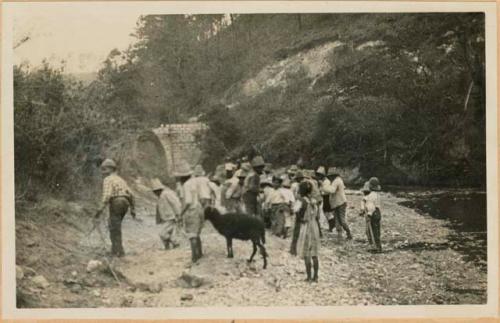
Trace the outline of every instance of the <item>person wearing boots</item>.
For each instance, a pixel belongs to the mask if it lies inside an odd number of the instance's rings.
[[[192,263],[196,263],[203,255],[202,250],[202,244],[200,236],[203,225],[203,209],[199,199],[198,186],[195,179],[192,176],[193,172],[190,166],[187,162],[182,162],[177,168],[174,174],[180,184],[179,189],[179,194],[182,205],[182,209],[180,217],[183,219],[185,231],[190,241],[192,257]]]
[[[300,229],[299,238],[297,243],[298,255],[305,260],[304,261],[307,275],[306,282],[318,282],[319,262],[318,256],[320,243],[319,227],[317,221],[318,212],[317,209],[317,204],[312,201],[311,200],[312,185],[306,181],[299,184],[299,198],[294,206],[294,210],[296,213],[300,223]],[[311,259],[313,264],[314,274],[311,275]]]
[[[152,191],[158,198],[156,208],[156,224],[163,224],[163,227],[159,235],[164,246],[165,250],[178,247],[179,245],[176,234],[178,219],[180,218],[181,208],[181,203],[175,192],[161,183],[159,179],[153,180]]]
[[[333,212],[335,219],[335,225],[338,234],[338,238],[341,239],[342,235],[342,230],[346,231],[347,236],[347,240],[351,240],[352,236],[348,225],[346,221],[347,199],[345,193],[345,185],[337,169],[333,167],[328,168],[327,178],[331,181],[330,185],[323,185],[323,192],[330,194],[330,206]]]
[[[109,219],[108,223],[111,243],[112,245],[111,252],[112,256],[121,257],[125,255],[122,243],[122,232],[121,227],[123,219],[130,207],[131,216],[135,219],[136,218],[134,197],[129,187],[123,178],[120,177],[117,173],[117,164],[111,159],[105,159],[101,165],[101,171],[104,177],[101,206],[94,217],[97,222],[104,209],[109,206]]]

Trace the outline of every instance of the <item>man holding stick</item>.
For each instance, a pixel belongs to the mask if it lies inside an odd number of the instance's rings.
[[[112,246],[111,253],[114,256],[121,257],[125,255],[122,243],[122,235],[121,226],[123,219],[130,207],[131,216],[135,219],[136,218],[134,197],[129,187],[123,178],[118,175],[116,163],[111,159],[105,159],[101,165],[101,171],[104,177],[103,186],[103,192],[101,206],[95,216],[96,224],[104,209],[109,206],[109,223],[108,221],[111,242]]]

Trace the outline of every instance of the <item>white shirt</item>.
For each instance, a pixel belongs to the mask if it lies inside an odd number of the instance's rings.
[[[196,183],[198,190],[200,199],[212,199],[212,195],[215,195],[210,185],[210,180],[206,177],[204,176],[194,177],[193,179]]]
[[[181,211],[181,202],[174,191],[167,187],[165,187],[159,197],[157,207],[160,216],[164,221],[174,219],[180,215]]]
[[[347,202],[347,199],[345,193],[345,186],[343,181],[340,176],[338,176],[332,181],[330,185],[322,185],[322,188],[323,192],[330,194],[330,204],[332,208],[335,208]]]
[[[180,187],[179,195],[182,203],[184,209],[188,204],[190,209],[194,209],[198,207],[199,207],[200,203],[199,198],[198,186],[194,178],[192,177],[189,179],[183,184]]]
[[[287,204],[289,205],[293,205],[295,201],[295,197],[294,194],[291,189],[282,187],[278,189],[279,190],[285,199]]]
[[[380,199],[378,193],[372,191],[367,195],[363,197],[361,204],[361,209],[367,213],[368,215],[372,215],[374,211],[378,208],[380,209],[381,207]]]

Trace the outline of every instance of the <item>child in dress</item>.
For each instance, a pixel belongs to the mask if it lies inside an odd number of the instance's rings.
[[[319,226],[317,220],[318,213],[317,208],[317,204],[311,201],[312,184],[306,181],[299,184],[299,197],[295,204],[294,209],[300,224],[300,231],[297,246],[298,255],[304,259],[307,275],[306,282],[317,282],[318,278],[319,264],[318,255],[320,244]],[[311,259],[314,270],[314,276],[311,275]]]

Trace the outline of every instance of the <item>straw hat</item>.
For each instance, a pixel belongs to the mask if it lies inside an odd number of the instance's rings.
[[[369,189],[372,191],[380,191],[381,189],[381,187],[379,181],[377,177],[371,177],[369,181]]]
[[[241,165],[241,169],[243,169],[247,172],[251,171],[252,167],[250,163],[248,162],[243,162]]]
[[[235,176],[238,178],[247,178],[245,177],[249,174],[243,169],[240,169],[236,171]]]
[[[267,186],[272,186],[272,181],[268,178],[270,177],[264,176],[262,176],[260,180],[260,186],[269,185]]]
[[[265,164],[264,160],[262,156],[256,156],[252,159],[251,166],[254,167],[260,167],[265,166]]]
[[[108,167],[116,169],[117,167],[116,163],[111,159],[106,159],[102,162],[101,167],[102,168]]]
[[[187,162],[183,161],[185,162],[181,162],[179,166],[177,167],[176,168],[173,175],[176,177],[182,177],[189,176],[193,174],[193,172],[190,165]]]
[[[152,189],[150,190],[154,191],[163,190],[165,187],[158,178],[156,178],[152,180],[152,184],[151,185]]]
[[[204,176],[205,174],[205,172],[202,166],[198,164],[198,165],[195,166],[194,171],[194,175],[197,176]]]
[[[224,168],[227,171],[234,171],[234,170],[236,167],[236,165],[230,162],[226,162],[228,163],[225,163]]]
[[[324,166],[320,166],[316,171],[316,173],[321,175],[326,176],[326,171]]]

